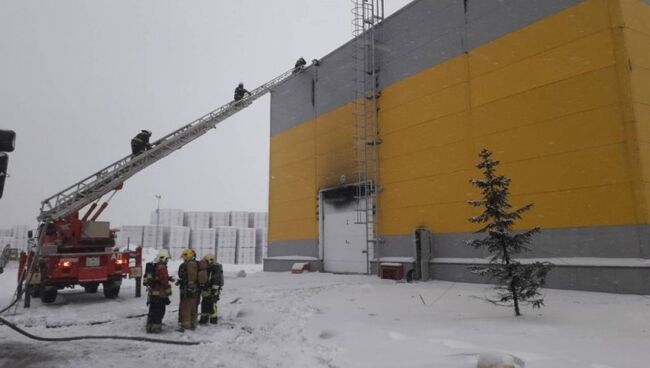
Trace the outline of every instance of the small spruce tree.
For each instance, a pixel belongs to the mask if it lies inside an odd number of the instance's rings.
[[[485,276],[491,281],[496,283],[497,297],[486,299],[495,305],[508,306],[513,306],[516,316],[520,316],[520,305],[530,305],[534,308],[543,306],[543,299],[538,289],[544,285],[546,276],[552,265],[547,262],[537,262],[529,264],[522,264],[514,258],[517,254],[529,250],[528,246],[533,235],[541,230],[537,227],[524,232],[513,232],[514,221],[521,219],[521,215],[532,208],[532,203],[515,210],[511,210],[512,206],[508,202],[510,179],[504,176],[497,175],[495,169],[499,162],[491,158],[492,153],[484,148],[479,155],[482,161],[476,166],[483,172],[483,178],[469,180],[470,183],[481,190],[484,199],[467,201],[472,207],[483,207],[483,211],[480,215],[469,218],[472,223],[485,224],[475,233],[482,233],[487,232],[487,238],[470,240],[467,244],[477,249],[486,248],[491,255],[489,265],[470,267],[473,273]]]

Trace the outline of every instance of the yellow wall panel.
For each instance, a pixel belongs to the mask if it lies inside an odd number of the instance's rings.
[[[386,134],[393,131],[447,115],[458,113],[468,109],[468,88],[467,84],[463,83],[445,89],[441,91],[412,100],[393,109],[387,110],[381,109],[379,116],[380,128],[382,133]]]
[[[380,160],[380,169],[381,181],[386,184],[398,181],[402,181],[409,178],[433,176],[443,174],[447,174],[466,169],[474,164],[475,153],[472,151],[471,144],[467,141],[460,142],[438,147],[434,147],[404,155]]]
[[[511,33],[485,45],[469,51],[470,76],[475,77],[511,64],[593,33],[606,29],[609,25],[609,18],[606,0],[590,0],[565,10],[554,15],[543,19],[519,31]]]
[[[344,174],[348,183],[355,182],[356,180],[354,173],[355,168],[355,163],[353,159],[354,155],[351,143],[346,146],[341,147],[342,149],[331,151],[327,155],[317,156],[317,187],[320,189],[340,185],[340,176]]]
[[[428,147],[439,146],[456,142],[466,139],[469,133],[469,112],[463,112],[458,114],[449,115],[406,128],[394,131],[388,134],[381,134],[382,143],[380,148],[382,158],[387,158],[407,154]]]
[[[471,86],[472,106],[479,106],[488,102],[568,78],[575,75],[599,69],[614,64],[613,46],[611,32],[607,30],[564,45],[516,63],[502,69],[472,79]]]
[[[568,115],[555,119],[487,135],[477,139],[477,145],[490,149],[501,162],[506,162],[533,158],[589,148],[620,143],[626,139],[619,105],[609,105],[603,107]]]
[[[650,36],[650,6],[641,0],[619,0],[620,2],[626,28],[629,28]]]
[[[272,167],[284,165],[288,163],[303,160],[307,157],[312,156],[315,152],[315,125],[311,123],[305,123],[300,125],[287,130],[287,131],[272,136],[270,142],[270,166]]]
[[[310,158],[294,163],[288,164],[281,167],[271,168],[270,175],[269,200],[271,202],[296,200],[296,198],[303,198],[312,197],[315,190],[316,183],[315,174],[316,170],[315,168],[316,162],[314,158]]]
[[[406,78],[383,89],[380,101],[380,105],[383,110],[389,110],[438,91],[451,87],[468,80],[467,67],[465,58],[457,57],[444,62],[433,68],[427,69],[410,77]]]
[[[633,100],[637,102],[641,102],[646,104],[650,104],[650,69],[646,69],[637,65],[630,73],[631,79],[632,95]]]
[[[314,195],[310,198],[308,198],[285,202],[277,203],[273,203],[274,215],[274,221],[281,221],[299,220],[310,219],[315,216],[316,210],[316,200]]]
[[[271,211],[269,214],[269,232],[268,236],[270,241],[289,240],[312,239],[318,239],[318,225],[315,215],[313,219],[309,219],[286,221],[275,221],[274,216]]]
[[[630,169],[627,163],[627,147],[623,144],[617,144],[554,155],[502,164],[500,168],[501,173],[512,179],[511,189],[514,194],[524,194],[558,191],[577,188],[588,187],[630,182],[632,178],[629,173]]]
[[[463,170],[455,173],[431,177],[411,179],[384,185],[381,197],[381,209],[386,211],[399,208],[462,201],[473,199],[477,198],[478,192],[469,182],[470,178],[477,174],[474,170]]]
[[[625,29],[625,42],[629,56],[630,62],[634,70],[634,66],[640,66],[650,70],[650,46],[650,36],[631,29]]]
[[[619,103],[617,73],[613,66],[598,70],[583,74],[506,98],[489,103],[472,109],[472,127],[474,136],[481,136],[526,125],[570,115],[577,112],[591,110],[599,107]]]
[[[514,208],[530,203],[534,203],[533,209],[523,217],[522,221],[518,225],[518,229],[523,229],[538,226],[545,228],[620,225],[637,223],[635,212],[635,199],[630,183],[621,183],[620,184],[576,189],[572,190],[530,194],[531,195],[513,195],[512,200]]]
[[[650,142],[650,105],[641,103],[635,103],[634,108],[636,120],[636,127],[638,140],[644,142]]]
[[[417,227],[426,227],[437,233],[474,231],[478,228],[465,220],[471,216],[478,214],[476,209],[472,208],[465,202],[454,202],[431,205],[423,205],[412,207],[406,207],[380,213],[381,234],[386,235],[397,235],[410,233]]]
[[[650,182],[650,142],[638,142],[639,151],[639,155],[641,171],[641,180],[645,182]]]

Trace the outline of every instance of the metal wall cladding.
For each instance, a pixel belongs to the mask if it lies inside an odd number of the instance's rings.
[[[250,213],[249,214],[249,220],[248,227],[253,228],[267,228],[268,218],[268,213],[266,212],[252,212]]]
[[[168,249],[173,248],[188,248],[190,239],[190,228],[182,226],[165,226],[163,232],[163,247]]]
[[[143,231],[142,246],[146,248],[162,248],[164,239],[164,227],[155,225],[143,225]]]
[[[214,249],[216,244],[216,236],[217,232],[216,229],[204,228],[200,229],[196,229],[192,228],[190,231],[190,247],[193,249],[198,249],[205,248]]]
[[[210,226],[211,228],[215,228],[225,226],[230,226],[230,212],[210,212]]]
[[[230,212],[230,226],[240,228],[247,228],[249,222],[248,215],[249,217],[248,212],[240,211],[234,211]]]
[[[210,212],[190,211],[192,212],[185,212],[184,215],[183,225],[195,229],[203,229],[210,228]]]
[[[159,210],[159,213],[156,209],[152,211],[150,217],[150,224],[159,224],[165,226],[183,226],[184,217],[184,213],[182,209],[173,209],[165,208]]]

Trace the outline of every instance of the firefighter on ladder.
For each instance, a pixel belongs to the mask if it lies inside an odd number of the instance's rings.
[[[149,130],[143,130],[135,136],[131,141],[132,154],[135,156],[136,155],[143,153],[143,152],[152,148],[152,145],[148,142],[152,134]]]
[[[199,324],[205,324],[209,323],[214,324],[218,324],[218,310],[217,303],[220,298],[221,289],[223,285],[223,269],[221,264],[216,262],[214,254],[211,253],[204,256],[202,260],[199,263],[199,278],[202,278],[206,281],[201,284],[201,312],[199,322]]]
[[[199,283],[199,265],[196,259],[196,254],[192,249],[186,248],[181,253],[181,257],[183,261],[179,268],[177,285],[179,285],[180,289],[179,324],[178,331],[183,332],[187,329],[195,329],[197,325],[197,316],[198,298],[200,294]]]
[[[244,88],[244,84],[243,83],[239,83],[234,92],[234,101],[239,101],[244,98],[247,93],[250,97],[251,93],[249,91]]]
[[[149,307],[146,328],[146,333],[158,333],[162,331],[162,320],[166,310],[166,306],[170,304],[170,297],[172,293],[171,287],[169,283],[171,279],[168,274],[167,267],[167,262],[170,257],[168,249],[161,249],[152,265],[147,267],[151,270],[145,273],[143,282],[146,287],[147,285],[148,297],[147,303]]]

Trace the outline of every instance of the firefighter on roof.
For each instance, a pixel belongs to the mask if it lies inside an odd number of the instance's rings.
[[[179,324],[178,331],[182,332],[186,329],[195,329],[197,325],[197,316],[198,298],[200,294],[198,275],[199,273],[199,265],[196,259],[196,254],[192,249],[186,248],[181,253],[181,257],[184,261],[180,266],[178,272],[178,279],[177,283],[180,289]]]
[[[211,253],[204,256],[202,260],[199,263],[199,279],[203,278],[205,282],[201,283],[201,312],[199,322],[199,324],[207,324],[208,320],[212,324],[218,324],[217,303],[220,298],[221,289],[223,285],[223,269],[221,264],[216,262],[214,254]]]
[[[143,281],[144,284],[147,288],[148,294],[148,304],[149,308],[147,320],[146,331],[149,333],[159,333],[162,329],[162,322],[166,309],[166,305],[169,305],[171,293],[170,278],[167,269],[167,262],[170,257],[169,251],[165,249],[161,249],[156,257],[155,261],[147,264]]]

